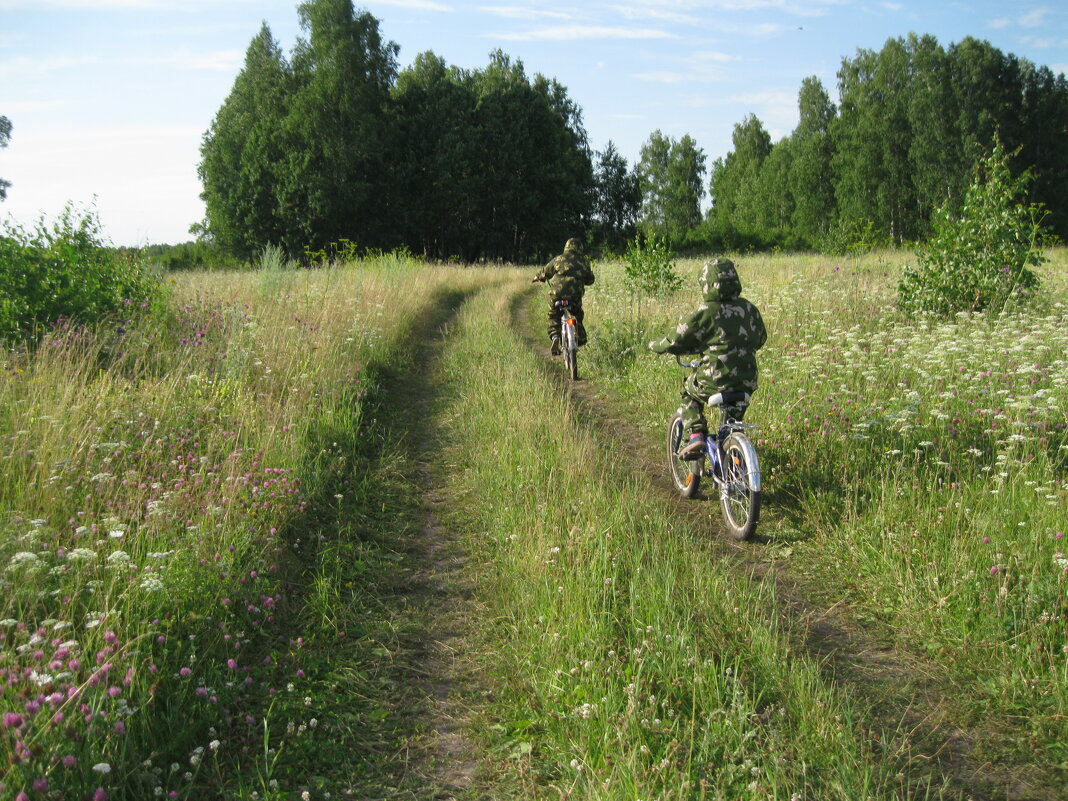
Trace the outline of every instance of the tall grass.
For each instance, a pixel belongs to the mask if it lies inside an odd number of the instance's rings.
[[[344,432],[347,442],[359,440],[364,396],[375,360],[399,359],[407,331],[445,289],[478,283],[473,273],[383,261],[311,271],[187,274],[172,280],[172,300],[164,314],[128,331],[67,327],[48,335],[34,353],[4,353],[0,403],[0,437],[6,444],[0,481],[0,636],[2,797],[125,798],[209,798],[234,782],[228,766],[241,764],[248,774],[242,781],[267,797],[293,792],[273,776],[286,725],[305,683],[295,583],[304,552],[318,559],[300,520],[310,504],[338,503],[320,496],[349,454],[323,438],[323,432]]]
[[[446,454],[457,524],[469,531],[469,547],[483,565],[480,583],[497,623],[485,633],[485,645],[505,686],[495,707],[494,750],[520,776],[522,798],[707,798],[848,799],[938,795],[942,785],[917,774],[898,774],[904,762],[872,750],[861,728],[859,711],[820,676],[817,664],[792,652],[772,586],[753,580],[730,559],[719,560],[706,547],[707,531],[694,532],[669,496],[655,492],[628,459],[625,442],[611,439],[576,410],[525,343],[507,330],[511,298],[486,294],[465,307],[444,358],[451,398],[443,415],[449,447]]]
[[[964,314],[950,320],[906,319],[894,308],[895,290],[904,256],[884,253],[848,261],[811,257],[736,258],[746,295],[760,306],[771,337],[759,356],[762,381],[747,419],[763,425],[759,444],[768,498],[761,529],[777,547],[828,591],[827,603],[844,602],[903,647],[930,656],[968,689],[960,694],[973,724],[993,726],[1023,721],[1021,759],[1056,766],[1068,757],[1068,607],[1064,604],[1068,577],[1068,429],[1068,255],[1062,248],[1042,270],[1045,292],[1036,308],[998,317]],[[682,370],[639,347],[632,362],[618,363],[592,352],[591,377],[606,384],[651,432],[660,426],[681,385]],[[603,325],[610,331],[631,314],[616,268],[604,266],[587,301],[592,340]],[[669,325],[699,301],[693,277],[685,289],[639,322],[643,331]],[[681,271],[694,277],[698,263],[685,262]]]

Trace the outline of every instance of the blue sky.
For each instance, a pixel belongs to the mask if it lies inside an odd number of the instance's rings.
[[[933,34],[944,47],[969,35],[1059,72],[1068,72],[1068,6],[1061,2],[1017,2],[1010,0],[625,0],[527,0],[374,0],[355,4],[378,17],[383,37],[399,44],[401,68],[428,49],[461,68],[483,67],[496,47],[524,63],[529,76],[539,72],[559,80],[582,110],[592,147],[601,150],[610,139],[631,164],[638,159],[642,143],[657,129],[675,138],[689,133],[712,161],[728,153],[733,126],[747,114],[756,114],[775,139],[788,134],[797,122],[796,97],[803,78],[816,74],[836,99],[836,73],[843,57],[852,57],[859,48],[880,49],[887,39],[912,32]],[[118,246],[189,240],[188,227],[204,217],[196,171],[201,138],[241,68],[247,46],[265,20],[287,54],[300,34],[295,0],[0,0],[0,113],[14,124],[9,148],[0,151],[0,177],[13,182],[0,214],[24,225],[56,216],[67,202],[95,205],[108,239]]]

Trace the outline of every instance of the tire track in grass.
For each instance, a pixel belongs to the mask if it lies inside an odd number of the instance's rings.
[[[347,468],[335,476],[336,486],[324,487],[318,517],[303,530],[309,540],[319,539],[318,553],[305,557],[305,616],[320,634],[303,645],[318,705],[329,705],[325,723],[330,741],[320,750],[290,754],[288,773],[329,776],[329,786],[343,788],[335,797],[358,799],[452,800],[478,798],[479,751],[468,736],[469,721],[483,702],[485,684],[469,647],[469,630],[479,611],[467,569],[468,555],[438,514],[442,502],[436,417],[442,412],[438,362],[453,321],[470,298],[501,281],[493,274],[433,297],[419,321],[367,371],[368,392],[358,441],[341,444],[352,457]],[[324,445],[338,445],[332,432],[324,432]]]
[[[795,647],[819,661],[827,678],[843,689],[867,715],[862,725],[875,751],[888,751],[901,756],[917,777],[934,777],[931,786],[946,785],[960,798],[975,801],[1054,801],[1065,798],[1065,788],[1057,786],[1055,778],[1033,766],[1020,765],[1004,755],[1016,746],[1011,724],[1001,731],[992,726],[980,728],[957,723],[961,718],[952,683],[939,666],[887,646],[877,632],[863,627],[850,617],[849,610],[836,605],[828,607],[811,599],[819,597],[804,578],[793,574],[771,555],[759,533],[753,542],[737,543],[720,530],[719,507],[702,489],[696,503],[678,499],[679,513],[691,520],[696,531],[708,531],[707,548],[710,559],[728,560],[737,575],[773,583]],[[544,378],[572,397],[577,424],[598,430],[598,437],[608,438],[626,454],[620,461],[647,478],[653,491],[677,496],[667,476],[662,440],[636,428],[619,402],[588,381],[571,382],[537,331],[530,307],[529,291],[514,297],[511,307],[513,328],[544,361]],[[766,497],[762,515],[774,514],[774,498]],[[664,398],[665,424],[674,398]],[[579,369],[583,376],[580,350]]]
[[[844,696],[818,676],[812,658],[789,659],[790,647],[781,634],[771,587],[734,575],[732,559],[705,563],[705,538],[694,540],[673,496],[653,493],[628,459],[626,434],[593,425],[554,365],[532,353],[515,323],[515,308],[527,295],[519,286],[461,319],[465,330],[446,357],[457,392],[452,428],[463,441],[450,447],[457,510],[485,566],[486,595],[492,605],[493,669],[502,677],[490,750],[521,798],[660,799],[719,798],[904,799],[909,791],[895,779],[900,759],[871,752],[869,738],[858,734]]]
[[[405,757],[406,783],[414,798],[449,800],[477,796],[478,749],[466,733],[486,685],[471,651],[470,627],[478,615],[477,602],[467,564],[469,556],[452,531],[441,522],[442,478],[436,456],[442,444],[437,419],[441,413],[439,361],[453,322],[473,293],[457,294],[414,333],[411,363],[385,365],[380,374],[380,401],[377,414],[385,441],[395,443],[395,467],[410,488],[413,520],[408,528],[411,536],[394,544],[401,549],[403,578],[387,592],[386,603],[418,621],[418,626],[402,635],[393,658],[395,671],[405,686],[403,703],[411,704],[418,717]]]

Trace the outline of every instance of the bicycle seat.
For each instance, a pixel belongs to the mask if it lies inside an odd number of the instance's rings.
[[[725,392],[717,393],[709,397],[706,406],[713,406],[732,405],[749,402],[750,394],[743,391],[727,391]]]

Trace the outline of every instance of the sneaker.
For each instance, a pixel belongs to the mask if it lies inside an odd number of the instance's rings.
[[[551,342],[550,355],[557,356],[561,354],[561,350],[559,341],[559,337],[552,337]]]
[[[688,443],[678,451],[679,458],[683,460],[694,460],[699,459],[704,455],[705,449],[705,435],[701,432],[692,434]]]

